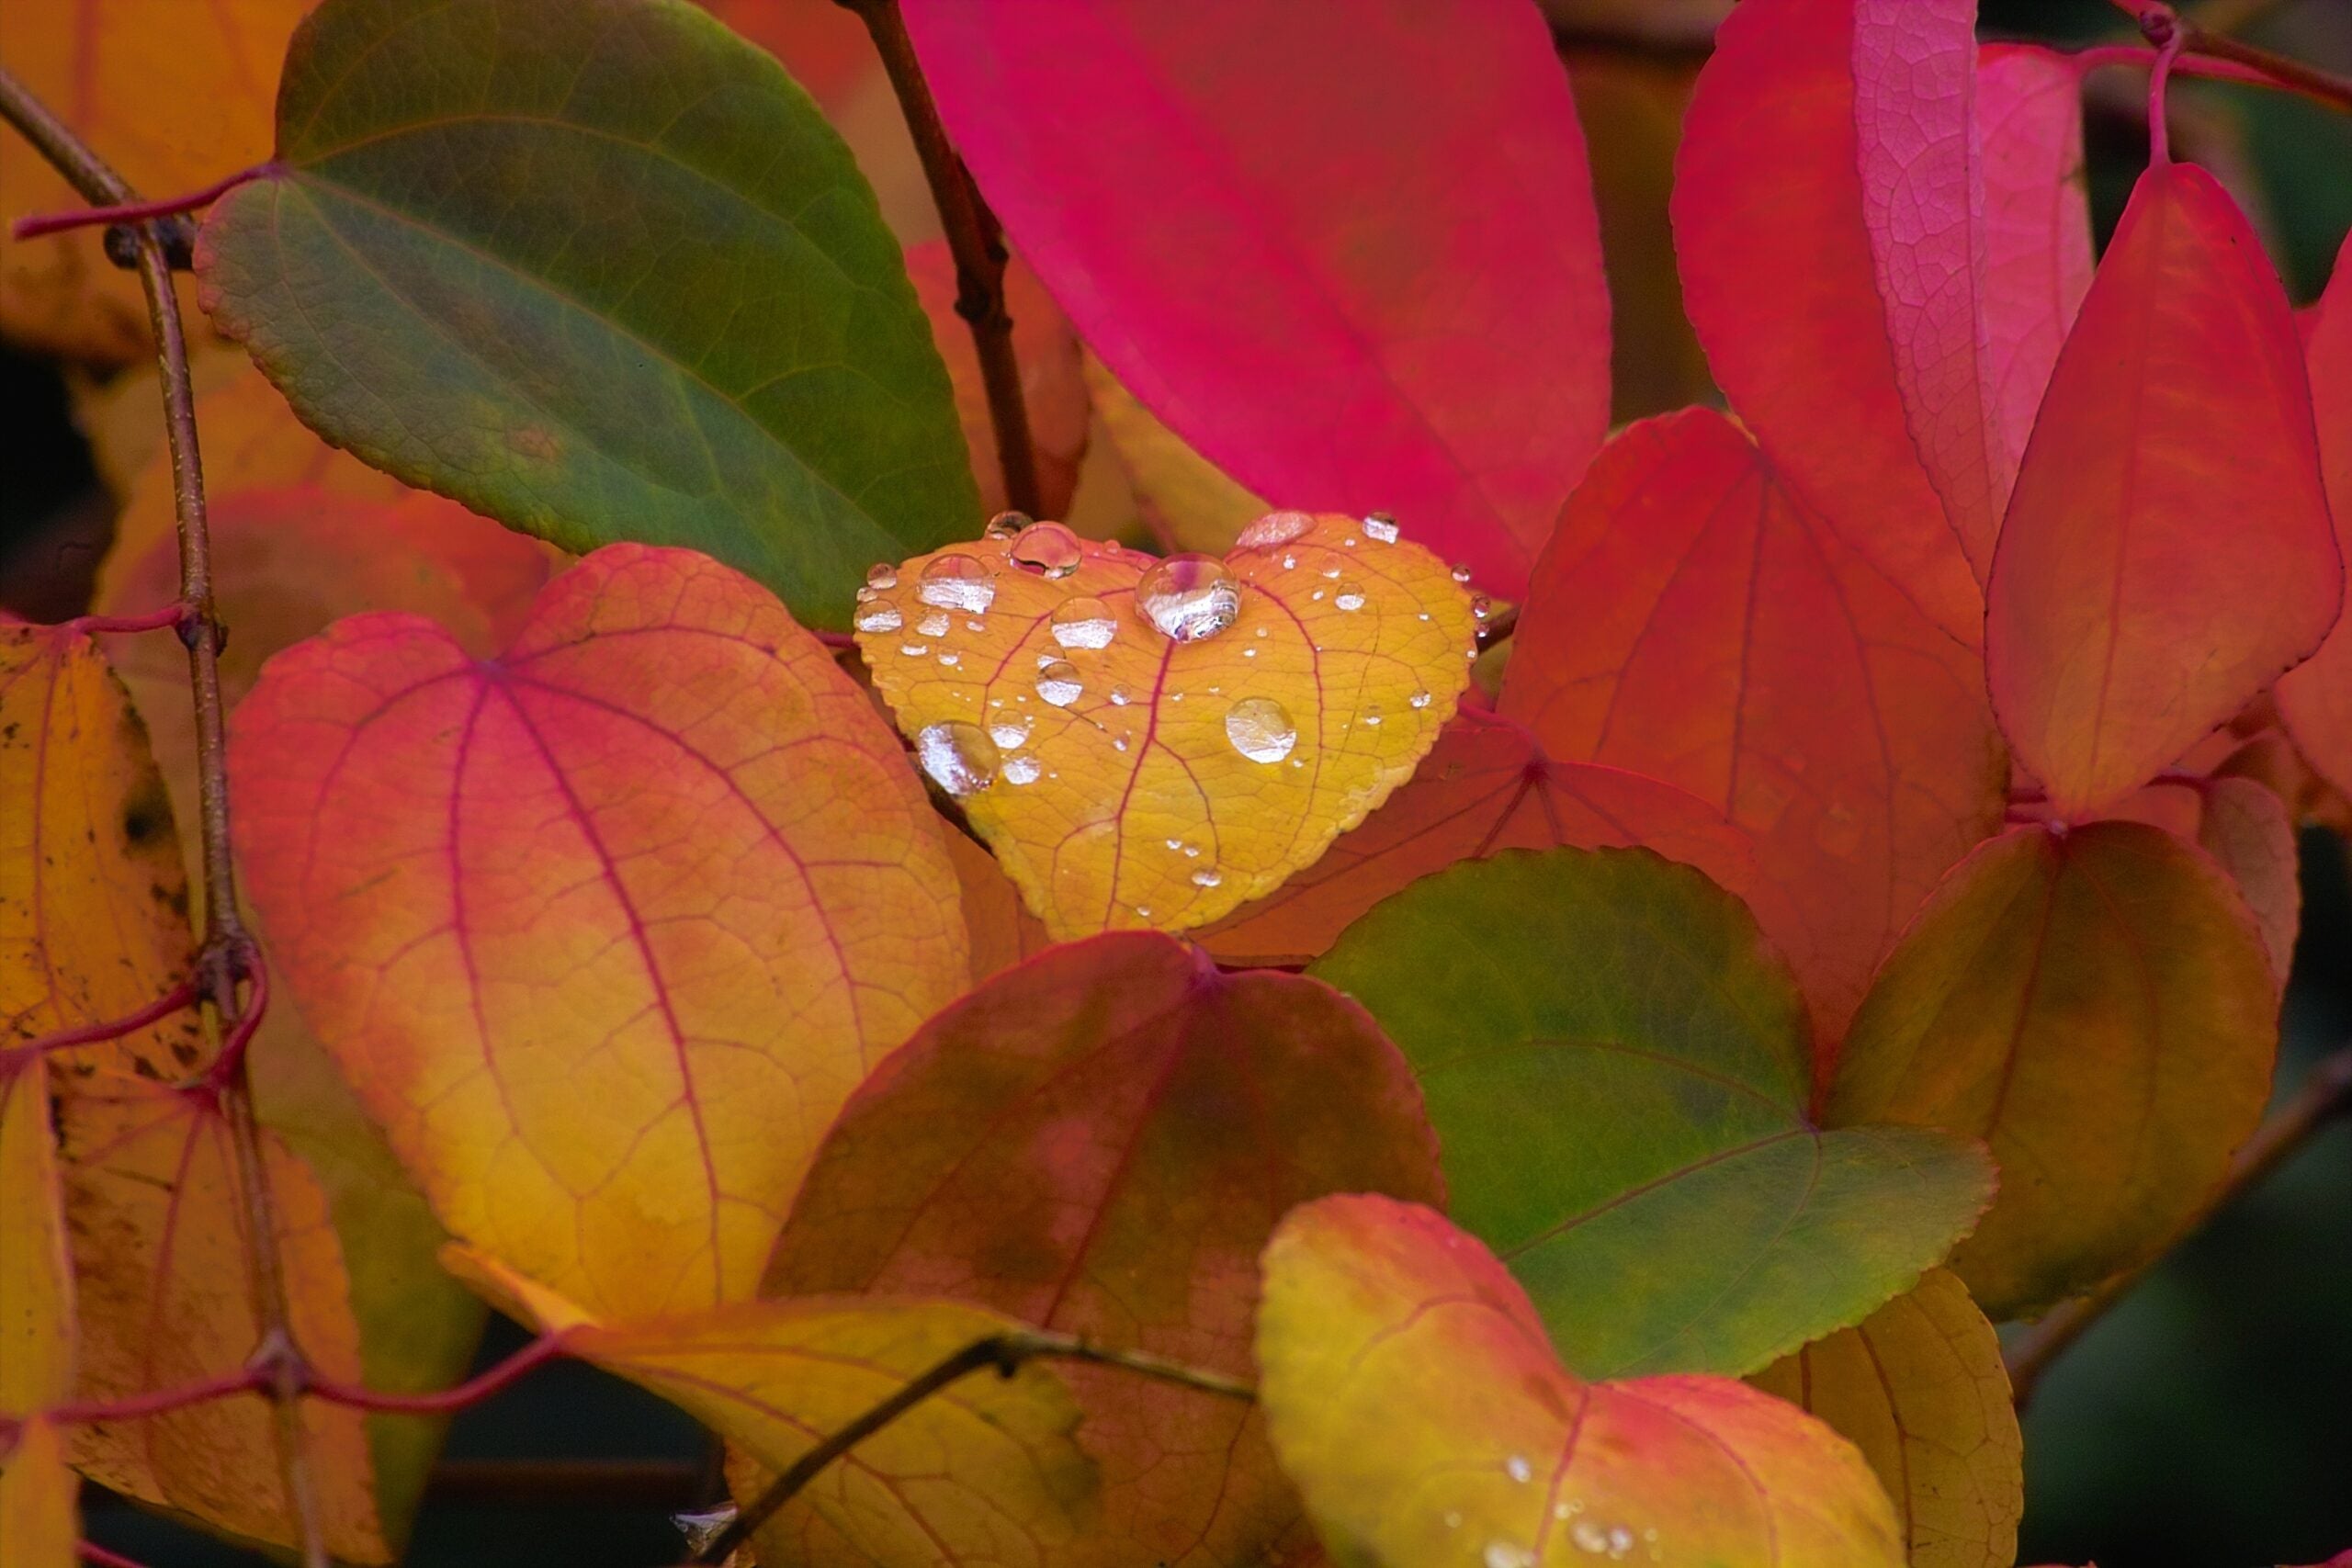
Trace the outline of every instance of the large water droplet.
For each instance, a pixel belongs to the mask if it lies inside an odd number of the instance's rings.
[[[1227,712],[1226,729],[1229,739],[1239,752],[1252,761],[1267,764],[1277,763],[1288,756],[1298,739],[1295,726],[1288,710],[1276,701],[1263,697],[1247,697],[1238,702]]]
[[[1009,750],[1023,744],[1031,733],[1033,722],[1028,716],[1015,713],[1001,715],[990,719],[988,728],[990,738],[1001,749]]]
[[[1077,668],[1064,660],[1053,660],[1041,666],[1036,678],[1036,690],[1042,700],[1057,707],[1069,707],[1083,694],[1083,682]]]
[[[958,552],[935,557],[922,570],[917,596],[926,604],[977,614],[985,612],[993,602],[997,591],[985,564],[977,558]]]
[[[984,791],[993,781],[998,772],[1000,754],[996,745],[980,727],[961,721],[946,721],[925,727],[917,737],[917,757],[925,773],[951,795],[960,797]]]
[[[902,625],[902,616],[896,605],[886,602],[877,602],[863,607],[857,613],[854,625],[859,632],[882,635],[899,631]]]
[[[1240,587],[1220,561],[1205,554],[1187,553],[1170,557],[1157,563],[1143,575],[1135,592],[1136,604],[1152,626],[1170,640],[1189,643],[1215,636],[1232,625],[1240,611]]]
[[[1399,526],[1392,514],[1378,512],[1368,514],[1362,522],[1366,536],[1383,544],[1395,544],[1399,536]]]
[[[878,563],[870,568],[865,578],[866,585],[876,590],[887,590],[897,586],[898,577],[895,567],[888,563]]]
[[[1313,517],[1305,512],[1283,511],[1269,513],[1250,524],[1237,536],[1233,544],[1236,549],[1269,548],[1292,542],[1307,533],[1313,526]]]
[[[1012,538],[1009,553],[1015,564],[1051,580],[1065,578],[1079,569],[1084,555],[1077,536],[1059,523],[1045,522],[1030,525]]]
[[[1118,623],[1113,611],[1100,599],[1080,596],[1065,602],[1053,611],[1050,617],[1051,636],[1064,649],[1100,649],[1114,640]]]
[[[1025,528],[1031,525],[1032,520],[1027,514],[1015,511],[1005,511],[995,514],[986,525],[985,537],[1001,541],[1012,539]]]
[[[1041,773],[1040,764],[1035,759],[1026,755],[1015,755],[1005,759],[1001,768],[1001,776],[1012,785],[1024,785],[1035,783]]]
[[[1362,585],[1352,580],[1344,580],[1338,585],[1333,600],[1339,609],[1348,612],[1354,612],[1362,609],[1366,602],[1366,594]]]

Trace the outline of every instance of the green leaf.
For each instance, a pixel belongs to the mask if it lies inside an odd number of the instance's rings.
[[[1417,883],[1354,924],[1309,973],[1355,995],[1408,1056],[1423,1084],[1457,1221],[1493,1247],[1529,1292],[1567,1365],[1588,1379],[1680,1371],[1743,1374],[1819,1336],[1858,1321],[1914,1281],[1971,1228],[1991,1195],[1993,1169],[1980,1146],[1951,1134],[1873,1126],[1823,1133],[1806,1119],[1807,1032],[1795,983],[1743,905],[1696,872],[1640,850],[1555,851],[1464,863]]]
[[[755,576],[810,623],[843,627],[864,571],[976,531],[979,511],[946,376],[893,239],[843,143],[774,60],[678,0],[327,0],[297,32],[285,64],[274,169],[215,206],[198,250],[204,304],[223,331],[243,342],[308,423],[376,466],[577,552],[623,539],[694,547]]]

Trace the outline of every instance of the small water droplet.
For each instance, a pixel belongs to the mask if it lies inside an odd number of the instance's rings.
[[[1001,767],[1001,775],[1010,784],[1025,785],[1035,782],[1041,772],[1040,765],[1034,758],[1024,755],[1016,755],[1006,759]]]
[[[1021,745],[1031,733],[1033,722],[1026,715],[1015,714],[993,718],[988,727],[990,739],[1001,749],[1009,750]]]
[[[1392,514],[1376,512],[1363,517],[1363,525],[1365,535],[1382,544],[1395,544],[1399,536],[1398,525]]]
[[[1342,574],[1342,568],[1335,561],[1329,564],[1320,570],[1320,575],[1327,580],[1338,580]]]
[[[1227,711],[1225,723],[1229,740],[1240,753],[1252,761],[1269,764],[1278,762],[1288,757],[1296,743],[1297,732],[1290,713],[1280,703],[1266,697],[1244,697]]]
[[[928,644],[915,643],[909,642],[899,645],[899,652],[906,657],[925,657],[930,651]]]
[[[1480,622],[1488,620],[1492,614],[1492,603],[1486,595],[1475,595],[1472,602],[1472,612],[1475,619]]]
[[[1128,734],[1121,733],[1114,737],[1114,750],[1123,753],[1128,750],[1130,743]]]
[[[1327,597],[1327,591],[1318,588],[1310,594],[1311,601],[1319,603]]]
[[[1221,874],[1210,867],[1201,867],[1193,872],[1191,880],[1195,886],[1204,889],[1213,889],[1219,886],[1223,879]]]
[[[1366,602],[1366,594],[1362,585],[1351,580],[1340,581],[1333,601],[1339,609],[1348,612],[1354,612],[1362,609]]]
[[[1258,650],[1252,648],[1243,649],[1243,656],[1246,660],[1257,657]]]
[[[1148,922],[1152,917],[1152,911],[1148,907],[1136,906],[1134,911],[1138,919]]]
[[[1195,859],[1199,858],[1203,852],[1199,846],[1187,844],[1182,846],[1182,852],[1187,858]]]
[[[1128,705],[1132,700],[1132,694],[1125,685],[1114,683],[1108,694],[1109,699],[1113,705],[1121,706]]]
[[[1004,511],[994,515],[986,525],[985,535],[988,538],[1000,541],[1012,539],[1031,525],[1032,520],[1027,514],[1015,511]]]
[[[877,591],[894,588],[898,582],[898,576],[895,567],[888,563],[881,563],[870,567],[865,578],[865,585]]]
[[[1525,1484],[1532,1479],[1532,1470],[1529,1461],[1525,1456],[1514,1454],[1508,1459],[1505,1468],[1512,1480]]]
[[[1237,536],[1233,545],[1236,549],[1268,548],[1292,542],[1308,532],[1313,525],[1313,517],[1305,512],[1283,511],[1267,513],[1248,525]]]
[[[1297,557],[1294,554],[1285,554],[1283,558],[1282,565],[1284,570],[1295,570],[1298,564]]]
[[[1136,603],[1147,619],[1160,634],[1176,642],[1193,642],[1214,637],[1232,625],[1240,612],[1240,589],[1223,564],[1211,556],[1188,553],[1171,556],[1157,563],[1145,573],[1136,589]]]
[[[1532,1554],[1523,1548],[1512,1543],[1498,1540],[1487,1543],[1482,1557],[1485,1568],[1531,1568],[1534,1562]]]
[[[935,638],[945,635],[950,627],[950,619],[945,613],[934,610],[923,615],[916,624],[915,630],[919,636]]]
[[[960,664],[960,654],[952,650],[944,650],[937,656],[940,665],[946,668],[955,668]]]
[[[1632,1530],[1622,1525],[1611,1529],[1609,1532],[1609,1554],[1612,1560],[1622,1560],[1631,1552],[1635,1543],[1635,1538]]]
[[[1366,710],[1362,716],[1362,721],[1366,727],[1378,728],[1384,720],[1376,706]]]
[[[1083,694],[1082,679],[1075,667],[1064,660],[1049,660],[1040,668],[1035,683],[1036,693],[1042,700],[1057,707],[1069,707]]]
[[[1066,649],[1099,649],[1111,644],[1115,638],[1118,624],[1114,613],[1100,599],[1080,596],[1062,603],[1050,615],[1050,632],[1057,643]]]
[[[1471,569],[1464,563],[1457,563],[1452,569],[1451,574],[1453,581],[1458,584],[1466,584],[1472,578]]]
[[[917,757],[926,774],[952,795],[961,797],[983,791],[995,780],[1000,758],[997,747],[983,729],[967,722],[951,720],[928,726],[917,737]]]
[[[1076,572],[1083,558],[1083,549],[1073,532],[1059,523],[1041,522],[1023,527],[1012,540],[1009,555],[1017,565],[1054,581]]]
[[[855,618],[855,627],[860,632],[876,635],[885,635],[900,630],[903,617],[896,605],[886,602],[881,602],[861,608]]]
[[[1570,1540],[1580,1550],[1589,1553],[1599,1554],[1607,1552],[1610,1543],[1608,1529],[1589,1518],[1578,1518],[1569,1529]]]
[[[986,630],[986,623],[983,619],[977,617],[967,618],[965,624],[967,630],[975,632],[980,632]]]
[[[1414,693],[1408,699],[1408,705],[1414,709],[1419,710],[1428,708],[1433,700],[1432,694],[1425,690]]]
[[[953,552],[934,558],[923,570],[917,594],[925,604],[976,614],[984,613],[993,602],[997,590],[986,565],[974,556]]]

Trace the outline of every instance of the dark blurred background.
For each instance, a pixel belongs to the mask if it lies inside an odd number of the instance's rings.
[[[2210,1222],[2070,1351],[2043,1381],[2026,1418],[2028,1506],[2019,1562],[2152,1568],[2254,1568],[2318,1562],[2352,1544],[2352,1121],[2340,1120],[2264,1184]],[[458,1418],[407,1559],[421,1568],[647,1568],[682,1555],[671,1515],[719,1496],[711,1452],[695,1424],[668,1405],[583,1366],[561,1364]],[[1592,130],[1620,316],[1620,414],[1629,417],[1708,395],[1674,299],[1660,202],[1674,118],[1718,2],[1549,0]],[[2223,175],[2263,231],[2299,305],[2316,297],[2352,218],[2352,120],[2286,95],[2185,82],[2176,102],[2176,146]],[[77,613],[111,535],[112,502],[97,480],[59,367],[0,347],[0,608],[44,620]],[[2352,1039],[2352,884],[2343,840],[2316,829],[2303,837],[2304,923],[2285,1008],[2278,1090],[2289,1093],[2326,1050]],[[2086,129],[2095,224],[2103,242],[2144,158],[2143,75],[2111,70],[2095,82]],[[2352,73],[2352,0],[2211,0],[2199,14],[2246,39]],[[237,1568],[256,1559],[92,1493],[91,1537],[156,1568]],[[2072,40],[2125,36],[2105,0],[1984,0],[1984,36]],[[521,1332],[497,1320],[481,1352],[485,1365],[523,1343]]]

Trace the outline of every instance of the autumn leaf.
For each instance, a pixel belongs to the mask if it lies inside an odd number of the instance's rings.
[[[554,580],[516,639],[494,660],[476,660],[437,626],[410,615],[357,615],[273,660],[232,723],[239,851],[277,960],[310,1025],[330,1049],[452,1234],[616,1322],[748,1296],[818,1136],[865,1068],[967,983],[956,878],[904,756],[866,697],[766,594],[730,570],[686,552],[612,546]]]
[[[1498,1254],[1530,1292],[1564,1360],[1584,1377],[1690,1371],[1745,1373],[1827,1331],[1858,1321],[1940,1258],[1984,1210],[1994,1175],[1981,1150],[1962,1138],[1883,1125],[1825,1133],[1806,1114],[1810,1078],[1804,1006],[1792,979],[1744,908],[1697,873],[1640,850],[1511,852],[1424,878],[1364,916],[1310,972],[1359,999],[1414,1064],[1442,1148],[1453,1216]]]
[[[35,1418],[16,1428],[13,1437],[0,1432],[0,1553],[13,1568],[73,1568],[80,1561],[76,1549],[78,1478],[67,1465],[62,1436],[51,1422]]]
[[[50,1112],[50,1077],[45,1058],[36,1055],[15,1063],[0,1055],[0,1233],[8,1242],[0,1251],[0,1555],[15,1568],[70,1568],[75,1560],[77,1479],[66,1465],[61,1435],[38,1413],[68,1398],[73,1389],[75,1325],[62,1190]]]
[[[1227,964],[1298,964],[1319,957],[1349,925],[1377,903],[1430,873],[1504,850],[1639,845],[1703,871],[1721,886],[1768,902],[1776,891],[1760,877],[1747,836],[1707,804],[1670,785],[1620,769],[1553,761],[1526,727],[1468,705],[1444,728],[1413,779],[1355,829],[1337,839],[1323,858],[1265,897],[1244,906],[1201,935],[1203,943]]]
[[[1282,7],[1215,0],[1176,7],[1138,0],[1076,6],[1051,0],[921,0],[905,7],[907,24],[947,130],[1011,238],[1115,377],[1179,436],[1244,487],[1281,506],[1396,513],[1437,552],[1469,563],[1482,588],[1514,598],[1561,502],[1600,441],[1608,414],[1608,310],[1582,131],[1539,15],[1514,0],[1461,0],[1440,9],[1396,0]]]
[[[328,0],[302,26],[288,54],[273,171],[215,206],[198,245],[204,301],[223,331],[245,344],[310,424],[375,466],[575,551],[620,539],[696,547],[755,576],[814,624],[842,626],[865,566],[942,543],[979,517],[944,373],[892,240],[841,141],[775,62],[693,8],[642,0],[466,0],[422,10],[398,0]]]
[[[1332,1197],[1294,1211],[1268,1247],[1257,1346],[1269,1428],[1285,1471],[1298,1485],[1335,1561],[1409,1568],[1564,1568],[1598,1561],[1894,1568],[1905,1561],[1887,1500],[1860,1455],[1827,1427],[1792,1406],[1725,1379],[1686,1375],[1589,1382],[1555,1358],[1544,1326],[1518,1284],[1477,1243],[1428,1210],[1375,1197]]]
[[[1808,1411],[1859,1447],[1893,1500],[1910,1568],[2011,1568],[2024,1504],[2021,1437],[1998,1340],[1958,1279],[1939,1268],[1860,1324],[1812,1344],[1748,1379],[1749,1383]]]
[[[2352,598],[2352,235],[2346,238],[2322,300],[2305,315],[2303,332],[2307,369],[2327,494],[2335,523],[2338,547],[2346,563],[2346,598]],[[2339,791],[2352,795],[2352,631],[2342,615],[2315,655],[2279,679],[2276,694],[2280,717],[2306,758]]]
[[[1208,923],[1306,866],[1409,776],[1466,683],[1473,608],[1444,566],[1384,520],[1276,512],[1252,525],[1227,558],[1182,555],[1160,561],[1043,523],[1017,537],[990,536],[879,571],[859,604],[859,644],[875,682],[933,780],[954,797],[1057,940],[1135,925],[1178,931]]]
[[[1987,588],[1986,666],[1995,711],[2020,764],[2045,787],[2053,813],[2078,818],[2127,795],[2319,645],[2338,614],[2345,571],[2332,532],[2301,355],[2282,288],[2242,214],[2211,176],[2193,164],[2157,164],[2142,175],[2063,352],[2028,448]]]
[[[1053,944],[1042,923],[1026,909],[1018,889],[986,849],[961,833],[945,834],[946,847],[962,887],[962,908],[970,944],[973,978],[981,980],[1036,954]]]
[[[280,58],[310,0],[225,0],[193,7],[177,0],[46,0],[15,7],[0,38],[0,62],[143,196],[159,198],[191,190],[266,158]],[[139,278],[107,262],[96,229],[17,241],[6,232],[7,220],[80,209],[85,200],[10,130],[0,163],[0,326],[14,340],[74,358],[112,366],[150,352],[147,314]],[[187,97],[156,90],[166,82],[200,84],[202,113],[189,113]]]
[[[2225,876],[2210,860],[2160,830],[2139,823],[2102,822],[2065,830],[2027,826],[1988,841],[1953,870],[1886,963],[1848,1039],[1825,1110],[1831,1126],[1890,1122],[1982,1136],[2002,1168],[1999,1197],[1951,1265],[1993,1318],[2026,1315],[2149,1258],[2199,1211],[2261,1112],[2276,1049],[2278,996],[2258,930]]]
[[[1537,570],[1501,692],[1500,711],[1529,725],[1554,757],[1611,765],[1671,784],[1715,807],[1753,839],[1758,874],[1779,896],[1756,907],[1803,980],[1825,1047],[1837,1040],[1881,957],[1944,870],[2000,821],[2003,768],[1975,656],[1936,628],[1908,598],[1792,492],[1773,463],[1723,415],[1696,409],[1628,428],[1607,447],[1569,504]]]
[[[63,630],[0,626],[0,798],[34,802],[0,843],[0,1013],[17,1040],[132,1016],[186,979],[195,946],[187,923],[187,886],[168,802],[125,694],[89,639]],[[146,1029],[53,1055],[53,1080],[79,1314],[77,1398],[99,1401],[220,1377],[242,1367],[261,1337],[262,1315],[250,1294],[250,1231],[228,1124],[211,1095],[179,1088],[203,1058],[192,1016],[184,1013]],[[274,1427],[261,1397],[246,1394],[133,1421],[79,1423],[69,1435],[74,1465],[115,1491],[194,1515],[216,1529],[285,1545],[296,1538],[279,1483]],[[344,1268],[315,1179],[280,1145],[266,1139],[263,1152],[277,1214],[288,1299],[299,1344],[328,1376],[357,1377],[357,1348]],[[312,1404],[302,1417],[321,1473],[320,1515],[332,1550],[351,1562],[384,1562],[364,1429],[356,1411]]]
[[[2114,818],[2145,822],[2199,845],[2224,869],[2256,922],[2276,982],[2283,992],[2292,963],[2301,904],[2295,818],[2273,787],[2258,779],[2218,773],[2163,778],[2117,805]]]
[[[1170,550],[1222,553],[1229,549],[1244,527],[1273,509],[1212,464],[1159,420],[1091,352],[1085,357],[1084,375],[1093,406],[1147,523]]]
[[[510,1314],[561,1337],[562,1348],[668,1398],[777,1472],[957,1350],[1016,1326],[998,1315],[952,1303],[822,1299],[738,1303],[629,1324],[614,1324],[481,1254],[453,1247],[446,1261]],[[821,1472],[766,1537],[798,1549],[762,1562],[1027,1564],[1091,1524],[1097,1475],[1070,1436],[1080,1412],[1061,1381],[1034,1363],[1007,1377],[980,1371],[923,1400]]]
[[[854,1094],[820,1151],[770,1265],[763,1293],[947,1296],[1114,1348],[1137,1349],[1227,1376],[1250,1378],[1257,1256],[1285,1210],[1332,1191],[1374,1191],[1441,1202],[1436,1151],[1407,1064],[1363,1012],[1313,980],[1269,973],[1222,975],[1204,954],[1155,933],[1114,933],[1056,949],[993,980],[933,1020]],[[1085,1540],[1043,1555],[1055,1563],[1256,1562],[1297,1515],[1250,1407],[1204,1393],[1146,1382],[1124,1369],[1072,1367],[1063,1374],[1087,1415],[1079,1437],[1105,1476],[1099,1519]]]

